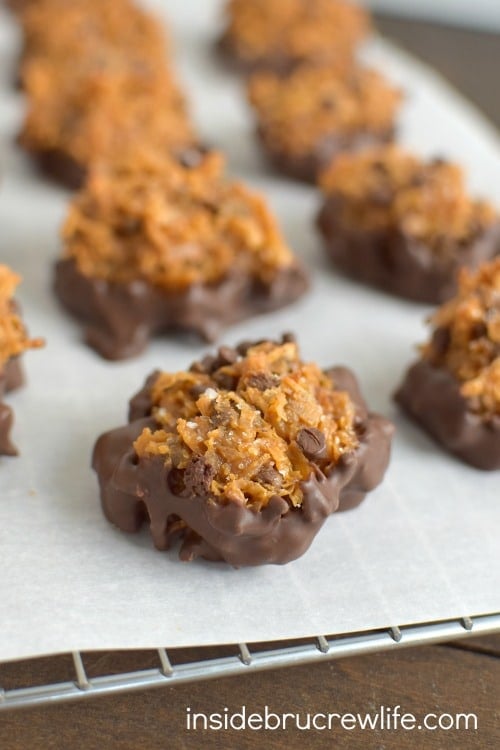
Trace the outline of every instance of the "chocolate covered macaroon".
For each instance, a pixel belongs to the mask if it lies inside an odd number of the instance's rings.
[[[0,265],[0,455],[17,455],[17,450],[11,441],[10,436],[14,416],[11,408],[2,402],[5,394],[20,387],[24,382],[24,378],[20,360],[21,355],[28,349],[41,347],[44,342],[40,339],[31,339],[20,316],[18,306],[13,297],[16,288],[21,280],[11,269],[4,265]]]
[[[90,170],[97,165],[112,163],[128,154],[133,155],[141,143],[166,154],[180,155],[194,147],[197,140],[188,116],[184,99],[169,68],[135,55],[134,49],[117,50],[103,46],[101,52],[95,50],[93,55],[73,59],[71,66],[63,65],[58,58],[38,59],[24,65],[23,79],[28,101],[28,111],[19,139],[20,144],[31,154],[45,174],[75,190],[82,186]]]
[[[63,232],[64,257],[56,267],[56,292],[65,307],[87,324],[86,341],[107,359],[121,359],[135,355],[143,350],[151,336],[174,330],[193,332],[207,340],[215,339],[224,327],[255,314],[271,311],[291,303],[303,294],[308,285],[305,271],[287,246],[275,221],[263,199],[239,183],[229,181],[224,175],[224,163],[221,154],[212,153],[183,165],[152,152],[93,176],[72,204]]]
[[[353,373],[341,367],[323,371],[316,365],[302,362],[294,339],[286,335],[281,342],[247,342],[235,348],[221,347],[217,353],[193,365],[188,372],[152,374],[130,404],[129,425],[101,435],[94,449],[93,466],[98,476],[104,513],[111,523],[131,534],[148,522],[156,548],[166,550],[176,538],[182,538],[180,558],[187,561],[199,556],[212,560],[224,560],[235,566],[290,562],[304,553],[329,514],[355,506],[381,481],[389,461],[392,424],[367,410]]]
[[[111,163],[135,152],[141,143],[177,157],[198,147],[198,140],[188,114],[184,98],[170,64],[164,30],[159,21],[129,0],[103,3],[98,0],[41,0],[26,7],[21,16],[24,40],[20,77],[27,99],[27,114],[18,139],[46,175],[73,189],[81,188],[90,170],[103,163]]]
[[[445,448],[463,461],[483,470],[500,469],[500,257],[489,264],[484,265],[474,272],[463,270],[460,275],[457,296],[441,307],[431,318],[432,334],[429,342],[421,348],[421,359],[410,368],[396,398],[405,411]]]
[[[279,73],[287,73],[297,65],[305,62],[324,63],[352,60],[357,47],[369,32],[371,25],[368,13],[356,4],[341,0],[236,0],[230,0],[227,7],[227,26],[219,45],[220,49],[229,60],[245,73],[264,68]]]
[[[166,64],[167,42],[164,24],[131,0],[115,0],[111,3],[104,3],[100,0],[38,0],[26,4],[19,18],[23,37],[22,61],[60,60],[61,66],[71,60],[98,57],[103,49],[128,50],[131,56],[130,65],[134,66],[134,59],[148,60],[158,64]]]
[[[270,161],[278,171],[297,179],[315,182],[321,172],[340,154],[391,141],[394,135],[396,119],[401,101],[401,92],[376,71],[356,65],[345,67],[334,65],[320,66],[302,65],[285,78],[270,72],[258,73],[250,79],[248,89],[249,99],[256,113],[259,137]]]
[[[500,223],[496,211],[488,203],[471,198],[467,192],[463,172],[459,166],[440,159],[426,162],[397,146],[369,149],[358,154],[341,155],[323,174],[320,182],[326,197],[318,221],[328,255],[339,269],[353,278],[401,297],[424,303],[437,304],[450,298],[456,291],[456,272],[464,266],[473,268],[500,253]]]

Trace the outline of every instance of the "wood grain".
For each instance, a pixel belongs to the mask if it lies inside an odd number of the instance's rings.
[[[272,750],[285,747],[289,750],[326,747],[345,748],[399,748],[451,749],[492,748],[500,747],[500,659],[474,650],[474,639],[470,639],[466,650],[441,645],[342,660],[321,664],[246,675],[242,678],[230,678],[127,695],[93,699],[83,703],[58,705],[0,715],[0,749],[5,750],[26,750],[30,748],[65,748],[152,750],[181,750],[185,748],[233,748],[237,750],[258,747]],[[263,733],[248,731],[209,732],[186,730],[186,708],[203,713],[220,712],[226,707],[233,713],[245,705],[249,711],[263,711],[266,705],[274,712],[351,712],[375,711],[381,706],[401,706],[403,711],[414,713],[419,720],[428,712],[477,713],[478,731],[396,731],[378,732],[335,730],[332,734],[320,731],[302,732],[296,729]],[[86,658],[88,669],[96,673],[130,669],[157,664],[154,654],[134,653],[117,655],[93,655]],[[61,658],[43,661],[35,676],[31,662],[11,665],[19,683],[40,682],[71,674]],[[488,639],[489,648],[500,651],[500,636]],[[476,644],[482,648],[485,640],[479,639]]]

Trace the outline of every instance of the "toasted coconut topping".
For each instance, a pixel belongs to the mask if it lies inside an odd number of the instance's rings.
[[[322,66],[302,65],[285,78],[269,72],[257,73],[250,79],[248,92],[250,101],[256,110],[260,129],[269,149],[294,155],[305,155],[316,149],[326,139],[333,137],[354,136],[365,133],[383,136],[392,132],[401,100],[401,92],[393,86],[379,72],[358,66]]]
[[[160,374],[152,387],[153,416],[157,423],[157,430],[146,428],[134,444],[138,457],[161,456],[173,467],[170,474],[176,493],[207,495],[221,502],[232,502],[262,509],[275,495],[284,498],[293,506],[301,506],[303,495],[301,483],[317,471],[327,472],[345,454],[356,450],[359,444],[355,426],[355,407],[347,392],[337,390],[331,377],[314,364],[301,362],[296,343],[285,339],[282,343],[266,342],[242,345],[236,349],[221,348],[218,354],[192,366],[189,372]]]
[[[392,228],[400,230],[405,234],[432,243],[435,249],[445,251],[449,240],[466,242],[475,237],[498,220],[496,213],[490,204],[472,199],[467,192],[463,171],[459,166],[439,159],[424,162],[414,155],[395,145],[374,148],[354,154],[344,154],[338,157],[323,174],[320,180],[321,187],[327,195],[338,196],[341,200],[341,216],[344,223],[372,230]]]
[[[471,409],[487,417],[500,414],[500,257],[494,261],[484,265],[474,272],[465,269],[460,272],[458,294],[438,310],[430,320],[434,332],[429,343],[422,348],[423,357],[436,366],[447,368],[462,385],[462,393],[469,401]]]
[[[201,158],[196,166],[186,167],[169,158],[160,159],[156,152],[141,152],[132,161],[119,163],[114,168],[96,172],[72,204],[63,232],[66,257],[75,259],[81,272],[89,276],[123,283],[141,279],[168,290],[180,290],[192,285],[216,282],[237,269],[265,283],[272,282],[280,270],[293,265],[295,261],[263,199],[239,183],[229,181],[223,174],[224,161],[221,155],[213,152]]]
[[[308,61],[317,59],[326,61],[343,57],[351,57],[356,46],[366,35],[370,28],[369,14],[357,5],[343,0],[270,0],[230,0],[228,7],[228,25],[226,36],[238,58],[251,63],[272,60]]]

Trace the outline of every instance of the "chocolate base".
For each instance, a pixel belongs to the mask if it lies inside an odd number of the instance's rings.
[[[89,174],[89,167],[76,160],[66,152],[56,148],[38,151],[29,151],[40,173],[50,180],[72,191],[79,190],[84,186]],[[187,168],[197,166],[202,156],[211,150],[207,145],[199,144],[194,144],[173,151],[171,155]],[[22,137],[19,142],[23,146]]]
[[[167,292],[140,279],[124,285],[86,276],[79,271],[75,262],[70,259],[57,262],[55,273],[55,292],[66,309],[87,324],[86,342],[106,359],[117,360],[134,356],[143,351],[151,336],[173,330],[193,332],[207,341],[215,340],[224,327],[254,315],[269,312],[292,303],[308,289],[306,272],[298,262],[278,273],[272,284],[266,286],[236,270],[216,284],[195,285],[176,293]]]
[[[277,48],[272,50],[265,56],[250,58],[242,56],[233,42],[230,34],[224,32],[216,43],[216,52],[220,60],[231,70],[247,77],[259,72],[270,72],[281,77],[285,77],[289,75],[297,68],[303,65],[318,65],[333,64],[337,59],[340,63],[346,59],[354,61],[354,52],[349,54],[346,50],[339,49],[337,54],[333,56],[331,47],[326,53],[317,49],[314,53],[310,51],[302,55],[289,56],[285,54]]]
[[[359,425],[360,445],[356,451],[345,456],[325,473],[313,464],[310,478],[302,483],[303,501],[300,508],[293,508],[282,498],[275,496],[264,509],[257,511],[232,503],[223,505],[213,496],[177,495],[173,492],[174,483],[169,481],[171,466],[160,457],[138,459],[132,444],[146,426],[153,428],[157,425],[149,415],[151,404],[148,395],[155,378],[154,373],[130,403],[130,424],[102,435],[95,444],[92,465],[98,476],[103,510],[107,519],[124,532],[136,533],[148,520],[155,548],[167,550],[174,540],[181,537],[180,559],[188,562],[199,556],[209,560],[223,560],[236,567],[265,564],[283,564],[302,556],[329,515],[340,509],[345,510],[360,503],[366,494],[381,482],[389,461],[393,425],[382,417],[368,412],[353,374],[344,368],[334,368],[328,372],[339,387],[349,389],[357,408],[357,421]],[[185,525],[179,532],[179,520]]]
[[[500,222],[496,223],[467,242],[450,241],[446,251],[441,254],[434,252],[430,246],[398,230],[367,231],[357,226],[346,226],[341,219],[343,200],[337,197],[330,197],[325,202],[318,216],[318,226],[325,239],[326,251],[337,267],[348,276],[397,296],[414,301],[429,304],[439,304],[453,297],[457,290],[457,271],[464,266],[474,269],[482,263],[490,260],[500,253]]]
[[[392,129],[382,132],[359,131],[351,134],[333,134],[324,138],[316,144],[313,150],[303,155],[297,155],[277,149],[267,136],[264,128],[260,126],[257,130],[258,137],[263,145],[269,162],[277,172],[284,174],[294,179],[310,183],[316,184],[322,171],[331,164],[336,157],[345,152],[355,152],[371,147],[378,146],[392,142],[396,131]]]
[[[20,387],[24,384],[24,376],[19,357],[16,357],[11,359],[5,364],[0,372],[0,455],[15,456],[19,454],[15,446],[11,441],[10,435],[14,419],[14,415],[12,409],[7,405],[3,403],[3,395]]]
[[[72,191],[82,188],[88,175],[88,169],[82,164],[66,153],[58,149],[51,149],[31,153],[34,159],[37,167],[42,175]]]
[[[281,76],[289,75],[303,60],[286,57],[278,52],[269,55],[261,58],[254,58],[250,59],[241,56],[233,43],[229,34],[225,33],[219,38],[216,44],[216,51],[219,57],[225,64],[237,73],[249,76],[257,72],[264,71],[268,71]]]
[[[395,396],[396,400],[408,414],[445,448],[463,461],[479,469],[486,470],[500,469],[500,417],[494,417],[489,421],[470,411],[467,400],[461,395],[459,382],[445,368],[438,368],[421,359],[410,368],[402,385]]]

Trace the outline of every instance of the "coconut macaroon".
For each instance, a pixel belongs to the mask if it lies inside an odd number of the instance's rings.
[[[22,27],[24,45],[23,56],[28,59],[32,57],[53,59],[57,57],[61,60],[70,52],[72,60],[79,58],[84,54],[91,55],[93,46],[99,48],[104,45],[118,49],[128,48],[134,53],[158,62],[166,57],[168,42],[165,28],[150,14],[130,0],[115,0],[111,3],[104,3],[100,0],[38,0],[27,5],[19,19]]]
[[[26,7],[21,17],[25,40],[20,77],[27,96],[27,114],[18,141],[30,153],[45,174],[73,189],[81,187],[90,169],[103,162],[112,162],[142,144],[176,155],[197,146],[197,137],[189,117],[184,99],[167,55],[167,41],[161,24],[151,15],[127,0],[104,4],[95,0],[42,0]]]
[[[14,299],[14,292],[22,279],[5,265],[0,265],[0,455],[17,455],[17,451],[10,439],[10,434],[13,422],[13,413],[10,407],[3,403],[3,398],[6,393],[20,387],[24,381],[20,358],[26,350],[43,346],[43,340],[39,338],[30,338],[20,315],[18,306]]]
[[[154,64],[166,64],[167,42],[166,31],[153,16],[129,0],[115,0],[111,3],[104,3],[100,0],[38,0],[27,6],[20,16],[23,35],[22,61],[59,60],[62,65],[69,60],[97,57],[103,48],[129,50],[131,57],[131,67],[135,64],[134,59],[148,60]]]
[[[24,79],[28,100],[28,111],[19,141],[36,158],[43,171],[72,188],[81,187],[88,173],[95,165],[112,162],[128,153],[134,152],[142,142],[165,153],[181,154],[195,145],[196,138],[187,113],[184,99],[169,69],[137,58],[137,66],[130,66],[135,54],[103,48],[102,54],[74,61],[72,67],[62,66],[59,60],[45,59],[27,64],[24,69]]]
[[[284,77],[268,72],[259,73],[251,77],[248,86],[249,100],[255,111],[258,125],[258,133],[268,157],[277,170],[298,179],[315,182],[320,172],[328,166],[336,156],[346,151],[356,151],[362,148],[392,140],[395,132],[397,114],[401,104],[402,94],[377,71],[357,65],[351,65],[346,68],[338,65],[319,66],[303,65]]]
[[[322,63],[352,61],[356,48],[371,29],[370,16],[360,6],[345,0],[259,0],[230,0],[227,6],[227,26],[219,45],[222,52],[239,68],[248,72],[263,68],[279,73],[287,73],[297,65],[305,62]]]
[[[238,566],[288,562],[304,553],[327,517],[337,510],[355,506],[381,481],[389,460],[392,424],[368,411],[352,373],[344,368],[322,369],[315,364],[302,362],[296,341],[289,334],[280,341],[245,342],[235,348],[221,347],[216,354],[192,365],[188,371],[175,373],[154,372],[131,402],[129,425],[99,437],[94,450],[93,466],[99,478],[103,508],[108,519],[123,531],[136,532],[148,518],[156,548],[167,549],[175,537],[182,536],[181,559],[188,560],[201,556]]]
[[[472,198],[468,193],[463,172],[458,165],[439,159],[424,161],[396,145],[370,149],[358,154],[342,155],[321,175],[320,184],[326,198],[318,220],[328,254],[339,269],[356,279],[407,299],[434,304],[448,300],[456,291],[456,273],[462,266],[473,267],[496,256],[500,251],[500,225],[497,212],[489,203]]]
[[[489,470],[500,468],[500,257],[472,272],[464,269],[460,274],[457,295],[439,309],[430,320],[432,332],[429,342],[421,348],[421,359],[410,368],[396,398],[409,415],[420,424],[441,444],[464,461],[478,468]]]
[[[214,339],[223,327],[255,314],[270,311],[291,303],[304,293],[308,285],[304,270],[287,245],[275,220],[262,197],[225,177],[223,156],[216,153],[200,156],[198,161],[183,165],[154,151],[144,151],[133,158],[92,176],[86,187],[74,200],[63,230],[64,254],[56,269],[56,292],[65,306],[88,324],[87,341],[103,356],[114,360],[134,355],[145,347],[151,335],[178,329],[193,332],[209,340]]]

